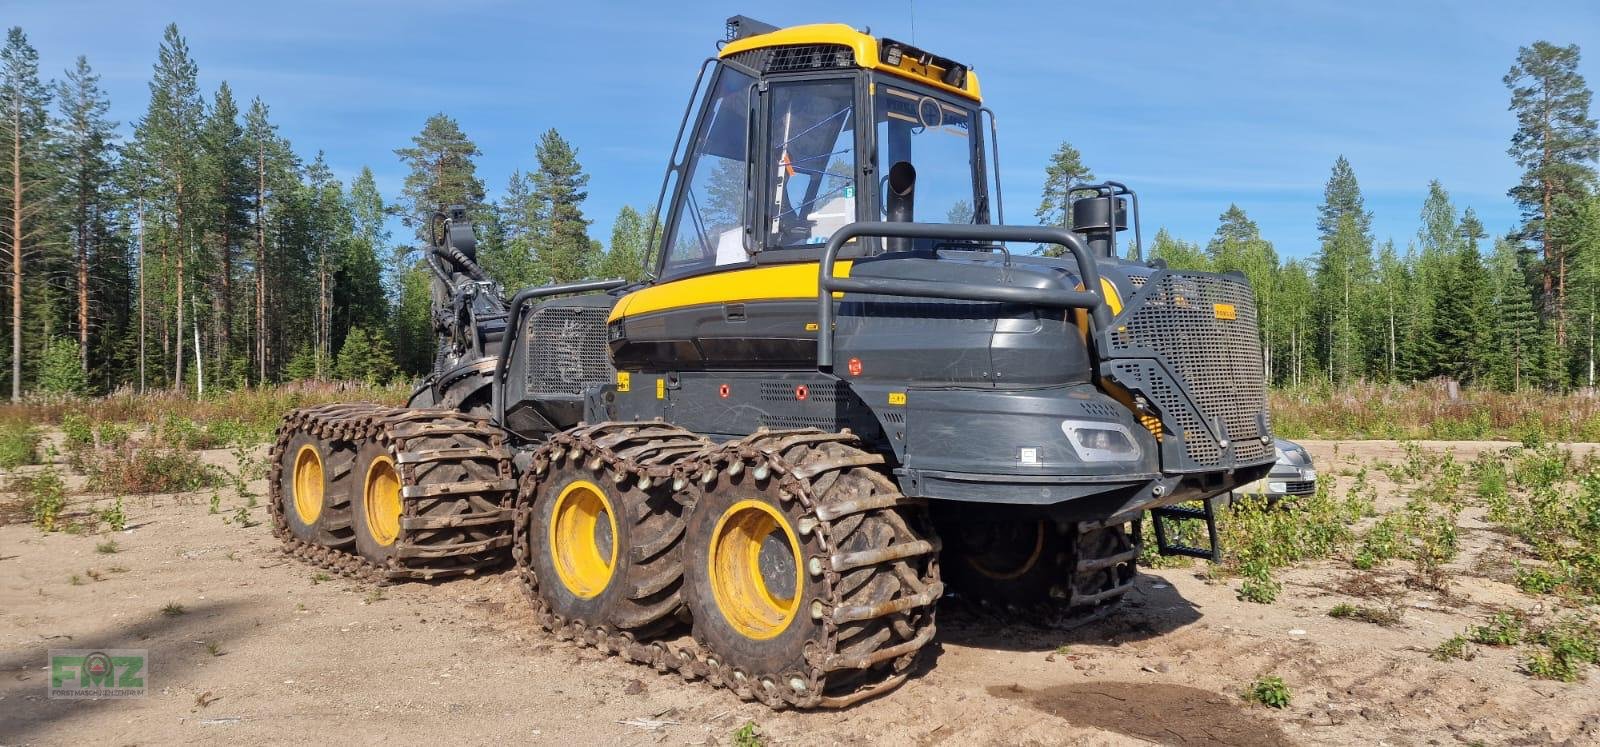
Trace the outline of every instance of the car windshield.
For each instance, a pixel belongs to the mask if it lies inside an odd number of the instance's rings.
[[[878,143],[878,173],[881,179],[896,162],[907,161],[916,169],[915,218],[918,222],[942,222],[964,224],[981,222],[974,206],[978,204],[975,153],[971,136],[974,114],[972,110],[938,98],[879,82],[877,90],[875,119]],[[886,217],[886,207],[881,201],[878,207],[880,219]]]

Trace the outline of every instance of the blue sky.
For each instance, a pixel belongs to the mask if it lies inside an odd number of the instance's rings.
[[[1504,2],[1215,2],[1077,3],[931,2],[728,2],[524,3],[489,0],[235,3],[104,0],[0,0],[0,24],[24,26],[48,74],[58,75],[81,53],[104,75],[116,118],[128,124],[144,112],[149,75],[164,24],[175,20],[188,39],[208,91],[226,79],[244,104],[259,94],[303,157],[320,149],[345,180],[370,164],[390,198],[405,175],[393,153],[437,110],[452,114],[483,151],[478,170],[495,196],[513,170],[529,168],[537,134],[553,126],[575,143],[592,178],[587,208],[596,238],[608,239],[611,219],[623,204],[653,205],[675,128],[699,62],[713,53],[725,17],[741,13],[781,25],[830,21],[865,27],[973,65],[1000,123],[1004,189],[1011,222],[1032,221],[1046,156],[1064,139],[1073,143],[1100,177],[1123,180],[1140,191],[1147,236],[1162,225],[1184,238],[1205,242],[1229,202],[1241,204],[1284,255],[1305,256],[1315,251],[1314,214],[1329,167],[1340,153],[1350,158],[1366,194],[1379,240],[1392,236],[1402,248],[1414,235],[1428,179],[1441,179],[1459,207],[1474,206],[1491,232],[1504,232],[1518,219],[1505,193],[1519,173],[1505,152],[1514,124],[1502,80],[1519,46],[1541,39],[1584,47],[1583,74],[1600,85],[1600,3],[1552,1],[1514,11]]]

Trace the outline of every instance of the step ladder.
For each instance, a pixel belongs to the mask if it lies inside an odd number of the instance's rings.
[[[1178,505],[1155,508],[1150,510],[1152,524],[1155,531],[1159,554],[1165,556],[1182,556],[1200,558],[1215,562],[1221,559],[1220,547],[1213,499],[1205,499],[1201,508],[1190,505]],[[1169,531],[1169,523],[1174,528],[1193,521],[1202,521],[1205,525],[1209,547],[1192,546],[1178,541],[1178,531]]]

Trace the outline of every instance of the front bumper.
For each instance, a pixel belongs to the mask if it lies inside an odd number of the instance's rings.
[[[1233,492],[1235,497],[1252,496],[1260,496],[1271,498],[1297,497],[1314,495],[1316,491],[1317,473],[1313,467],[1289,466],[1278,464],[1266,478],[1238,487]]]

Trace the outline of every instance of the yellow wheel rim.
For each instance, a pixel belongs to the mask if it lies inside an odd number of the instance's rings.
[[[577,597],[587,599],[597,596],[607,587],[614,573],[617,557],[617,526],[615,513],[603,490],[592,482],[579,480],[566,486],[558,496],[552,510],[549,534],[549,546],[557,576],[568,590]]]
[[[402,512],[401,481],[394,461],[385,454],[376,458],[369,465],[364,482],[364,516],[369,535],[380,546],[391,546],[398,538],[400,531],[400,517]]]
[[[297,451],[293,465],[292,480],[294,510],[302,524],[309,526],[314,524],[320,516],[324,501],[325,478],[322,459],[316,446],[306,443]]]
[[[800,591],[803,587],[801,554],[798,540],[785,517],[773,506],[760,500],[743,500],[731,506],[720,518],[711,537],[708,559],[710,585],[719,611],[735,631],[751,640],[773,639],[789,627],[800,605]]]
[[[1033,546],[1030,553],[1020,564],[1008,569],[998,569],[991,567],[976,557],[969,557],[968,562],[973,569],[982,575],[997,580],[1010,580],[1018,578],[1032,569],[1036,566],[1042,554],[1047,528],[1046,521],[1040,520],[1036,526],[1036,533]]]

